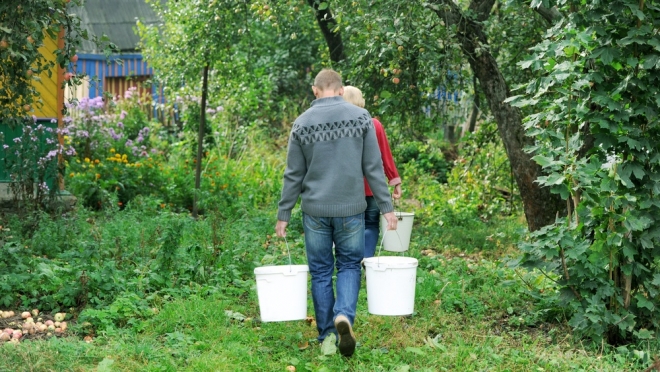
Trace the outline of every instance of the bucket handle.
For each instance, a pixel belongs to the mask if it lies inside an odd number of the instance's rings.
[[[287,239],[284,236],[285,244],[287,249],[288,259],[289,259],[290,273],[292,272],[292,263],[290,251]]]
[[[398,217],[395,209],[395,216],[397,217],[398,221],[402,221],[403,220],[403,216],[401,210],[401,201],[400,203],[399,199],[394,199],[393,197],[393,204],[395,208],[398,207]]]
[[[396,233],[398,238],[401,245],[403,245],[399,234],[397,230],[390,230],[386,228],[384,232],[383,231],[383,235],[377,254],[377,265],[379,268],[380,262],[380,260],[381,252],[383,248],[385,236],[389,231]],[[401,252],[401,256],[405,256],[405,251]]]

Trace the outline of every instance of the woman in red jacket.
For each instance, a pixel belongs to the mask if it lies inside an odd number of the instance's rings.
[[[380,212],[366,179],[365,178],[364,184],[367,207],[365,211],[365,246],[364,257],[366,258],[374,256],[379,234]],[[379,147],[386,177],[390,186],[395,186],[391,196],[397,200],[402,197],[401,180],[394,162],[385,131],[382,125],[377,119],[373,118],[373,122],[376,132]],[[363,108],[365,103],[362,93],[358,88],[351,86],[345,86],[343,97],[346,101]]]

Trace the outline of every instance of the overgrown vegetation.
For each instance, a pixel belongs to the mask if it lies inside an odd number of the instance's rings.
[[[167,127],[147,119],[151,103],[131,90],[117,100],[87,99],[69,108],[66,126],[60,129],[65,147],[29,137],[40,127],[28,120],[24,130],[7,139],[17,146],[25,175],[31,175],[40,158],[64,156],[60,166],[66,187],[79,198],[76,210],[0,215],[0,307],[22,311],[37,308],[48,313],[67,312],[73,321],[66,337],[3,346],[0,370],[32,369],[163,370],[281,370],[288,366],[310,371],[503,370],[634,370],[648,367],[657,353],[658,270],[656,261],[657,127],[655,89],[657,62],[656,25],[644,25],[646,12],[657,13],[654,5],[615,0],[612,11],[594,3],[578,10],[571,2],[533,1],[536,10],[556,5],[567,17],[555,25],[539,45],[544,22],[516,1],[498,2],[493,14],[465,12],[455,1],[412,2],[402,14],[398,2],[335,4],[347,16],[334,19],[352,59],[331,61],[321,34],[315,31],[314,16],[330,8],[327,2],[240,3],[221,1],[155,3],[154,7],[164,20],[162,27],[138,25],[147,59],[159,70],[171,105],[176,108],[181,126]],[[361,292],[357,328],[361,345],[354,359],[324,354],[313,342],[316,330],[304,321],[283,324],[259,322],[253,270],[256,266],[288,263],[285,243],[272,236],[290,123],[310,103],[309,82],[322,65],[341,69],[347,82],[363,88],[369,110],[383,119],[404,184],[404,201],[396,207],[416,213],[410,255],[418,259],[415,312],[411,317],[380,317],[367,314],[365,292]],[[524,95],[509,101],[524,108],[528,137],[523,137],[521,113],[490,97],[492,111],[474,100],[472,123],[466,120],[472,96],[488,95],[493,83],[481,74],[479,84],[458,51],[464,47],[450,15],[497,35],[490,46],[485,41],[473,55],[492,55],[504,68],[509,82],[528,82]],[[567,202],[567,216],[529,235],[523,216],[523,201],[513,164],[510,139],[500,139],[520,129],[517,146],[533,142],[534,159],[548,173],[528,180],[549,186]],[[305,262],[300,215],[293,217],[288,240],[295,262]],[[513,66],[527,45],[535,45],[520,74]],[[202,102],[200,71],[209,68],[208,102]],[[201,167],[200,188],[195,187],[194,170]],[[68,63],[70,46],[57,63]],[[203,144],[201,158],[196,157],[198,141]]]

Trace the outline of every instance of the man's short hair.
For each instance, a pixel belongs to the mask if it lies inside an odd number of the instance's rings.
[[[316,75],[314,82],[314,86],[323,91],[330,90],[335,91],[342,88],[342,80],[340,75],[335,71],[331,69],[324,69]]]
[[[353,86],[345,86],[344,91],[343,98],[348,102],[357,106],[364,108],[365,104],[365,100],[364,99],[361,90]]]

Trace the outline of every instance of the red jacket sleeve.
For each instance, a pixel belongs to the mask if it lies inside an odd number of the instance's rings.
[[[384,168],[385,174],[389,181],[389,185],[393,186],[401,183],[401,180],[393,158],[386,134],[386,133],[382,125],[378,120],[374,118],[373,121],[376,132],[378,143],[380,150]]]
[[[377,119],[373,118],[373,121],[383,164],[384,170],[390,186],[401,184],[401,179],[398,173],[389,145],[385,131],[381,123]],[[365,177],[364,183],[366,196],[373,196]]]

